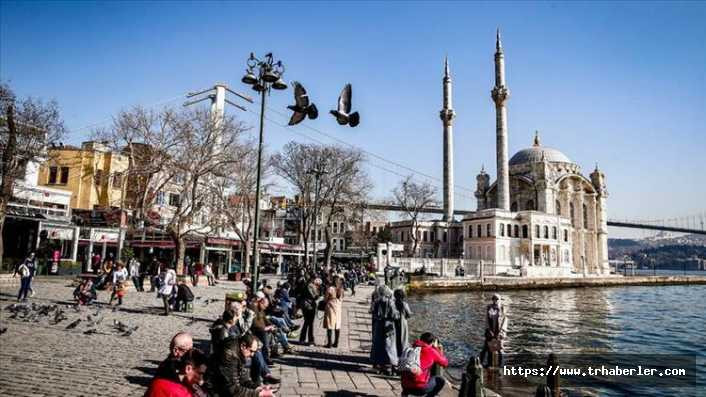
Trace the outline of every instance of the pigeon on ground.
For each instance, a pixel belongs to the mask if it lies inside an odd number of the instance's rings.
[[[299,82],[295,81],[292,83],[294,87],[294,95],[295,105],[290,105],[286,107],[294,112],[291,117],[288,124],[290,126],[298,124],[307,116],[312,120],[318,118],[318,110],[314,104],[310,102],[309,98],[305,89]]]
[[[135,332],[139,327],[140,326],[136,326],[134,327],[129,329],[124,332],[121,336],[128,337],[126,336],[131,336],[133,332]]]
[[[120,332],[125,332],[129,330],[130,328],[127,324],[120,322],[122,321],[117,320],[113,320],[114,326],[114,328]]]
[[[67,319],[67,317],[65,315],[63,310],[57,308],[54,315],[53,323],[56,324],[60,323],[62,321]]]
[[[65,329],[72,329],[76,327],[81,321],[80,317],[79,319],[76,320],[68,325],[67,325]]]
[[[93,334],[99,333],[98,332],[96,329],[92,328],[93,329],[89,329],[85,331],[84,330],[84,334],[88,335]]]
[[[330,113],[335,116],[337,121],[340,125],[344,125],[348,124],[352,127],[358,126],[360,119],[358,112],[350,113],[352,100],[352,91],[351,84],[346,84],[343,89],[339,97],[337,110],[331,110]]]
[[[7,330],[7,329],[5,326],[4,328],[0,328],[0,335],[4,334]]]

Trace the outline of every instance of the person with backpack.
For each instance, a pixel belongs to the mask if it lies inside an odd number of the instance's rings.
[[[26,301],[28,292],[30,288],[31,276],[31,272],[30,268],[24,260],[15,270],[13,277],[19,274],[21,278],[21,284],[17,299],[19,301]]]
[[[400,363],[402,392],[403,397],[410,395],[432,397],[438,395],[445,385],[445,381],[443,377],[439,376],[431,376],[431,369],[436,364],[444,367],[448,367],[448,360],[439,347],[438,340],[432,333],[426,332],[421,335],[420,338],[413,343],[412,347],[405,349]]]

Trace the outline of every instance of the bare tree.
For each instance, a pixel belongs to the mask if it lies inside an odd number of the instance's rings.
[[[437,192],[436,188],[427,182],[419,183],[414,182],[411,175],[400,182],[398,186],[393,189],[393,195],[395,204],[403,208],[405,214],[411,221],[412,228],[411,237],[413,242],[412,255],[416,255],[419,241],[420,217],[420,210],[426,207],[439,205],[436,199]]]
[[[47,157],[46,147],[51,142],[57,142],[64,136],[66,131],[59,112],[59,107],[56,101],[45,102],[39,99],[29,98],[18,100],[9,85],[0,83],[0,104],[2,111],[0,115],[0,146],[2,150],[2,156],[0,190],[0,267],[2,267],[2,260],[4,248],[1,236],[7,212],[7,206],[13,194],[15,187],[16,180],[23,178],[28,163],[45,161]]]
[[[330,265],[333,247],[331,228],[334,219],[346,222],[356,219],[355,210],[361,206],[371,185],[362,167],[363,155],[359,150],[343,148],[331,145],[318,145],[290,142],[277,154],[272,157],[273,171],[289,182],[295,189],[300,199],[301,210],[300,235],[304,242],[305,251],[307,249],[311,229],[316,221],[313,206],[316,185],[315,176],[310,172],[315,169],[326,170],[319,177],[319,208],[317,212],[322,214],[324,233],[326,241],[326,264]]]
[[[232,229],[241,240],[243,252],[243,267],[246,271],[250,269],[250,258],[253,242],[254,213],[257,201],[256,196],[257,168],[255,167],[257,160],[257,148],[253,142],[244,142],[238,149],[238,154],[233,162],[228,168],[229,172],[222,178],[216,178],[211,185],[213,196],[217,200],[214,210],[221,217],[214,218],[214,222],[221,222],[220,227]],[[261,185],[263,192],[267,191],[268,185]],[[266,166],[262,174],[267,173]]]
[[[175,244],[175,259],[178,274],[183,272],[187,236],[211,233],[215,224],[219,224],[217,210],[221,198],[213,197],[213,181],[228,176],[230,167],[237,163],[241,145],[239,138],[246,129],[242,124],[231,117],[216,119],[204,109],[178,111],[170,109],[154,112],[135,107],[132,111],[120,113],[116,118],[111,129],[97,134],[109,140],[128,157],[128,194],[127,201],[133,207],[142,226],[155,212],[159,212],[160,224]],[[167,200],[157,202],[157,196],[168,196]]]

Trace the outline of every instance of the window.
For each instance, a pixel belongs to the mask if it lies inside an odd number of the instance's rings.
[[[550,238],[549,237],[549,231],[548,226],[545,225],[543,228],[543,237],[546,239]]]
[[[499,233],[501,237],[504,237],[505,233],[504,224],[500,223],[499,226]]]
[[[179,196],[178,194],[170,193],[169,196],[169,205],[172,206],[178,206],[179,204]]]
[[[436,241],[436,236],[435,231],[431,231],[430,234],[430,241]]]
[[[557,233],[557,227],[553,227],[552,230],[552,237],[555,241],[558,238]]]
[[[447,242],[447,233],[445,230],[443,233],[443,242]]]
[[[482,227],[479,223],[477,226],[477,237],[482,237]]]
[[[568,230],[566,229],[565,228],[563,232],[564,236],[564,241],[567,242],[568,242]]]
[[[511,204],[511,211],[516,212],[518,211],[518,205],[516,201]]]
[[[123,178],[123,174],[119,172],[117,173],[115,173],[113,177],[113,188],[118,189],[122,188]]]
[[[534,210],[534,201],[532,200],[528,200],[526,204],[526,209],[529,210]]]
[[[574,204],[572,203],[570,203],[570,217],[572,226],[575,226],[575,215]]]
[[[405,232],[403,231],[401,231],[401,234],[400,241],[403,242],[405,241]]]
[[[473,238],[473,229],[472,225],[469,225],[468,228],[468,236],[469,238]]]
[[[561,215],[561,204],[559,200],[556,200],[555,203],[556,214],[559,215]]]
[[[491,235],[491,224],[487,224],[486,227],[486,233],[487,237],[490,237]]]
[[[536,238],[540,238],[540,227],[539,225],[535,225],[535,236]]]
[[[426,242],[428,241],[428,233],[427,231],[423,231],[423,241]]]
[[[69,175],[69,167],[61,167],[61,171],[60,182],[61,184],[65,185],[68,183]]]
[[[57,167],[50,167],[49,170],[48,184],[56,184],[57,182]]]
[[[337,222],[333,222],[333,233],[338,233],[338,224]]]
[[[522,238],[528,238],[528,225],[523,225],[522,228]]]
[[[514,237],[518,238],[520,237],[519,233],[519,229],[518,225],[515,225],[514,228]]]
[[[159,191],[156,196],[155,201],[157,205],[164,205],[165,203],[165,198],[164,193],[163,191]]]
[[[317,232],[317,241],[321,241],[322,239],[321,237],[322,233],[321,229],[318,229]]]
[[[584,229],[588,228],[588,208],[586,204],[584,204],[583,207],[583,227]]]

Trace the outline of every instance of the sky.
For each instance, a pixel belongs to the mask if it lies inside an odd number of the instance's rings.
[[[493,61],[496,29],[501,28],[505,53],[507,83],[511,93],[508,105],[509,154],[530,146],[535,130],[539,131],[543,145],[559,149],[589,174],[597,163],[606,175],[609,219],[661,219],[706,214],[706,2],[402,2],[23,2],[1,1],[0,6],[0,79],[9,83],[18,95],[58,100],[69,134],[65,143],[77,144],[90,138],[91,131],[110,125],[112,115],[137,104],[149,107],[182,106],[185,93],[223,82],[238,92],[256,94],[240,82],[249,52],[262,56],[270,51],[285,64],[285,81],[301,81],[320,110],[320,117],[288,128],[286,105],[293,103],[292,90],[274,93],[267,99],[265,143],[272,154],[289,141],[350,144],[367,152],[366,168],[376,188],[369,194],[376,199],[390,198],[392,188],[413,170],[418,181],[429,181],[441,190],[443,144],[441,119],[443,62],[448,55],[454,87],[454,164],[456,209],[475,209],[475,177],[483,165],[495,180],[495,109],[489,94],[494,82]],[[345,83],[353,85],[353,108],[362,114],[359,127],[339,126],[329,113]],[[232,96],[231,100],[247,106],[248,113],[229,107],[227,112],[256,127],[260,108]],[[611,229],[612,238],[628,232]],[[289,191],[284,185],[272,193]]]

